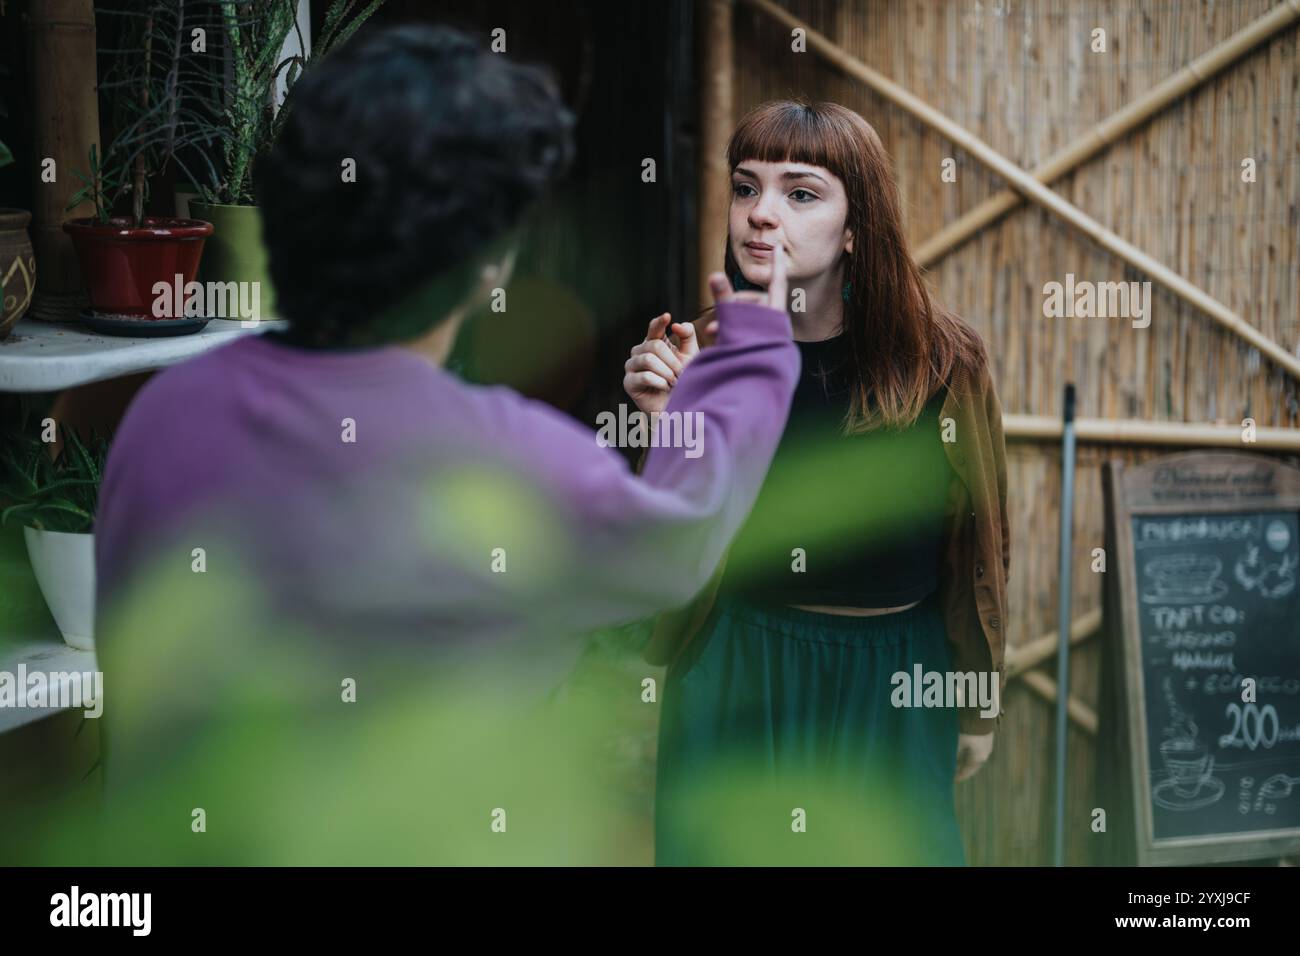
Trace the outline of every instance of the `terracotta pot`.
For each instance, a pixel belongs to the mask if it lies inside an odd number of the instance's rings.
[[[104,224],[90,218],[67,221],[62,227],[71,236],[92,308],[96,313],[144,319],[179,318],[168,314],[155,316],[153,306],[159,295],[154,290],[155,284],[161,282],[172,288],[178,274],[182,285],[195,280],[206,237],[213,233],[212,223],[191,219],[146,217],[141,227],[134,227],[128,217],[117,217]]]
[[[0,339],[7,337],[13,326],[29,308],[35,286],[35,260],[27,228],[32,214],[24,210],[0,208],[0,286],[3,290],[0,294]]]

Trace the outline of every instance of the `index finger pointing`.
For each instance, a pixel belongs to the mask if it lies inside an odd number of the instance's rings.
[[[770,307],[783,311],[787,311],[787,280],[786,263],[784,249],[782,243],[775,243],[773,250],[772,274],[768,287],[768,303]]]

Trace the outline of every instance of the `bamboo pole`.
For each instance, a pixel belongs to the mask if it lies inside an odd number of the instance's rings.
[[[1007,650],[1004,667],[1007,680],[1026,672],[1054,656],[1057,652],[1057,632],[1054,631],[1032,641]],[[1100,629],[1102,621],[1102,609],[1096,609],[1077,618],[1071,623],[1070,640],[1071,647],[1092,637]]]
[[[1264,42],[1300,20],[1300,0],[1288,0],[1240,30],[1098,124],[1091,130],[1054,154],[1029,174],[1045,186],[1060,178],[1094,156],[1176,100],[1184,96]],[[922,267],[929,268],[977,232],[1022,202],[1021,197],[1013,190],[1004,190],[987,199],[922,243],[917,249],[915,258]]]
[[[1073,696],[1067,700],[1067,713],[1071,720],[1081,729],[1094,736],[1098,733],[1098,717],[1094,710]],[[1025,685],[1045,700],[1052,703],[1057,701],[1059,694],[1056,682],[1046,675],[1036,671],[1024,673],[1021,678]]]
[[[1300,452],[1300,429],[1272,427],[1256,427],[1254,443],[1243,441],[1243,428],[1237,425],[1203,425],[1171,422],[1095,419],[1077,419],[1075,423],[1077,439],[1094,443],[1222,447],[1249,450],[1265,449],[1279,451]],[[1003,415],[1003,433],[1009,439],[1052,441],[1059,440],[1062,428],[1060,418],[1009,413]]]
[[[689,314],[693,314],[713,303],[708,286],[708,274],[723,268],[719,253],[725,241],[725,229],[719,233],[718,224],[727,222],[729,203],[729,171],[726,161],[726,144],[734,123],[733,0],[707,0],[699,5],[700,69],[702,92],[700,107],[700,150],[698,160],[700,207],[698,211],[698,263],[697,302]]]
[[[94,214],[93,205],[86,201],[70,212],[65,209],[79,185],[73,169],[87,170],[90,146],[99,140],[99,114],[96,87],[96,34],[93,0],[32,0],[27,17],[27,50],[33,100],[34,194],[31,232],[37,265],[37,286],[29,313],[30,318],[71,322],[86,303],[79,266],[69,237],[61,230],[64,219]],[[55,182],[42,180],[44,159],[54,159]]]
[[[966,129],[856,58],[770,0],[743,0],[791,29],[804,30],[807,45],[850,76],[861,81],[886,99],[943,135],[1009,182],[1018,191],[1072,225],[1119,258],[1144,273],[1175,296],[1204,312],[1263,353],[1294,377],[1300,378],[1300,360],[1201,289],[1122,238],[1045,186]]]

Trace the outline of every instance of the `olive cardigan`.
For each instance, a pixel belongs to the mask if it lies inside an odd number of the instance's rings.
[[[998,672],[999,706],[1005,686],[1005,632],[1009,551],[1006,462],[1001,407],[984,356],[973,370],[959,363],[952,373],[940,417],[941,424],[955,423],[955,441],[944,441],[944,448],[956,476],[951,482],[945,516],[945,545],[939,591],[955,671]],[[725,553],[709,583],[688,605],[658,615],[643,657],[656,666],[670,663],[681,653],[706,619],[713,604],[727,560]],[[1001,722],[1001,709],[996,717],[981,718],[978,706],[968,706],[960,710],[959,721],[963,733],[984,734],[993,732]]]

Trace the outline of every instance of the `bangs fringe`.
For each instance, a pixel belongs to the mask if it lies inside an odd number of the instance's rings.
[[[804,163],[825,168],[844,179],[851,167],[849,155],[854,147],[852,135],[841,122],[816,108],[814,104],[802,101],[787,101],[760,107],[746,116],[734,132],[728,144],[727,156],[729,168],[733,169],[745,160]]]

